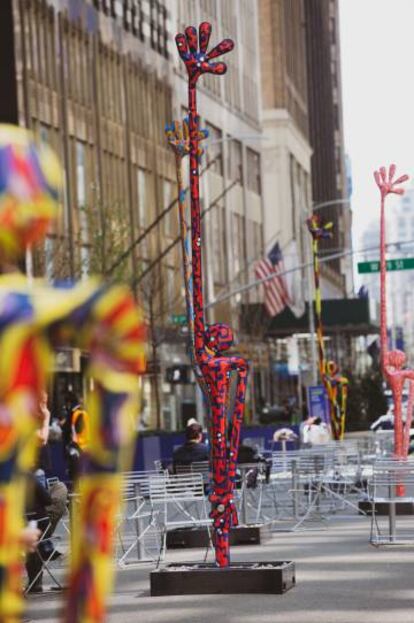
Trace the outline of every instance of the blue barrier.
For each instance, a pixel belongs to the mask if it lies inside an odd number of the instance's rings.
[[[165,466],[171,463],[172,456],[174,448],[184,443],[185,439],[184,432],[165,432],[152,435],[147,433],[144,435],[138,436],[134,453],[133,470],[138,471],[154,469],[154,460],[161,460]],[[63,446],[61,442],[55,442],[48,445],[49,463],[45,470],[47,477],[57,476],[63,481],[67,480],[66,465]],[[270,425],[266,426],[246,427],[241,430],[241,442],[245,439],[264,441],[264,450],[269,451],[272,449],[277,450],[281,449],[281,443],[273,443],[273,434],[279,427]],[[298,445],[294,442],[287,442],[287,450],[294,449]],[[289,426],[295,433],[298,434],[298,426]]]

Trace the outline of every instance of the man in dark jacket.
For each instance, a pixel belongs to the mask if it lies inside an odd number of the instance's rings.
[[[175,449],[173,453],[173,466],[180,465],[189,465],[194,462],[209,461],[209,451],[206,445],[202,441],[203,434],[201,424],[194,422],[187,426],[185,433],[186,439],[185,443],[181,446]]]

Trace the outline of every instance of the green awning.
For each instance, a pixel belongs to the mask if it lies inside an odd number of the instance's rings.
[[[341,333],[357,336],[362,335],[375,334],[379,332],[378,325],[370,320],[369,300],[365,298],[352,298],[348,299],[328,299],[323,301],[322,308],[322,318],[325,334],[330,335]],[[308,303],[306,303],[305,312],[301,317],[296,318],[289,308],[285,308],[282,312],[273,318],[270,318],[262,304],[242,305],[241,327],[243,332],[253,334],[264,332],[265,337],[273,338],[284,337],[298,333],[309,333]]]

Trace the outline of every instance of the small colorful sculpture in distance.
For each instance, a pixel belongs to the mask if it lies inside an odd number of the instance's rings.
[[[47,147],[36,145],[30,133],[13,126],[0,126],[0,266],[2,274],[0,278],[0,620],[4,623],[19,623],[23,612],[21,532],[24,518],[26,473],[32,469],[37,447],[36,434],[39,398],[48,381],[48,372],[53,366],[52,347],[58,345],[75,345],[90,351],[89,372],[95,383],[88,407],[91,418],[91,443],[85,457],[84,473],[78,485],[78,508],[74,510],[75,516],[69,584],[63,617],[66,623],[103,623],[106,596],[111,587],[112,571],[112,540],[115,517],[120,503],[121,479],[119,472],[127,464],[138,403],[138,373],[144,370],[144,345],[145,329],[142,315],[129,291],[123,287],[100,287],[94,282],[85,282],[74,288],[52,288],[40,281],[29,284],[24,276],[12,271],[14,262],[22,256],[28,243],[39,241],[56,213],[62,178],[59,162]]]
[[[186,193],[183,182],[182,171],[182,162],[184,157],[190,155],[190,140],[188,119],[184,119],[182,122],[174,121],[171,125],[167,125],[165,131],[168,143],[175,156],[177,186],[178,196],[179,218],[184,280],[187,323],[189,332],[189,345],[190,355],[193,365],[195,364],[194,335],[193,280],[192,274],[191,241],[188,232],[186,215],[185,200]],[[199,141],[206,139],[208,135],[208,130],[199,130]],[[200,160],[203,150],[199,146],[198,157]],[[200,378],[202,373],[197,369],[196,377]],[[198,119],[196,124],[199,125]]]
[[[392,392],[394,407],[394,453],[397,458],[406,458],[408,454],[410,430],[411,426],[414,397],[414,370],[405,368],[406,362],[406,354],[399,350],[389,351],[387,337],[386,280],[387,276],[386,265],[386,237],[385,214],[385,199],[390,194],[404,195],[404,189],[398,186],[408,180],[408,175],[402,175],[395,180],[396,166],[392,163],[387,170],[385,166],[374,172],[375,181],[380,191],[381,200],[380,205],[380,324],[381,364],[382,372]],[[403,422],[402,403],[402,395],[406,380],[409,384],[409,394],[405,422]],[[399,486],[398,493],[402,496],[403,490]]]
[[[201,246],[202,248],[199,185],[199,149],[200,133],[196,97],[196,87],[198,79],[205,73],[220,75],[226,73],[226,65],[222,62],[215,62],[214,59],[232,50],[235,44],[229,39],[225,39],[211,50],[207,51],[211,33],[211,25],[204,21],[199,27],[199,31],[193,27],[186,28],[185,33],[176,35],[176,42],[179,54],[186,67],[188,75],[188,101],[190,144],[190,178],[193,291],[195,360],[201,372],[206,387],[209,402],[211,422],[211,462],[213,477],[211,500],[216,564],[220,567],[230,566],[229,532],[232,526],[237,526],[237,516],[233,495],[241,425],[244,411],[248,365],[246,360],[237,356],[227,356],[222,354],[233,345],[233,335],[231,329],[224,324],[205,325],[203,303]],[[237,388],[233,411],[228,415],[229,396],[233,373],[237,374]],[[230,431],[228,424],[228,416],[230,420]]]
[[[319,251],[319,240],[331,238],[333,222],[323,223],[319,214],[313,213],[307,220],[308,229],[312,237],[312,247],[315,295],[315,305],[316,331],[318,347],[319,369],[321,379],[327,393],[329,408],[331,428],[332,434],[335,440],[343,440],[345,429],[346,409],[348,386],[348,382],[347,378],[340,374],[338,366],[334,361],[327,361],[325,351],[322,317],[322,302],[320,282]]]

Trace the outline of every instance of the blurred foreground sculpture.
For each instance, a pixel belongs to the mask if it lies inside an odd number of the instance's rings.
[[[227,356],[223,353],[233,345],[233,335],[229,326],[222,324],[206,326],[204,316],[204,305],[202,283],[202,249],[199,181],[199,161],[201,133],[199,126],[196,97],[196,86],[199,77],[206,73],[220,75],[226,73],[226,64],[213,60],[234,48],[233,40],[226,39],[207,52],[212,28],[209,23],[203,21],[198,30],[193,27],[186,28],[185,33],[175,36],[178,52],[186,67],[188,75],[188,92],[190,168],[192,264],[193,288],[192,298],[194,319],[194,357],[196,374],[200,373],[209,404],[210,417],[211,461],[213,477],[212,492],[209,498],[212,506],[210,516],[213,520],[214,540],[216,564],[221,567],[230,566],[229,530],[238,523],[233,495],[241,425],[244,411],[248,365],[246,360],[237,356]],[[233,408],[229,407],[232,375],[236,375],[237,388]]]
[[[334,440],[343,440],[345,430],[346,408],[348,388],[348,382],[347,378],[340,374],[338,365],[333,361],[326,359],[322,318],[322,300],[320,282],[319,251],[319,241],[332,237],[332,222],[327,223],[323,223],[319,215],[314,213],[307,220],[307,226],[312,238],[312,248],[315,294],[315,303],[316,330],[318,349],[319,367],[320,377],[327,393],[329,404],[329,410],[331,429]]]
[[[375,181],[380,191],[381,200],[380,207],[380,327],[381,349],[381,366],[383,375],[392,392],[394,407],[394,453],[397,458],[406,458],[408,454],[410,430],[414,400],[414,370],[405,368],[406,362],[406,354],[399,350],[389,351],[387,337],[386,280],[387,276],[386,265],[385,199],[390,194],[404,195],[404,189],[397,186],[408,180],[408,175],[402,175],[395,180],[396,166],[392,163],[387,170],[385,166],[374,172]],[[409,393],[405,418],[403,422],[402,401],[403,390],[407,380]],[[400,489],[400,494],[404,493]]]
[[[60,166],[54,154],[45,146],[37,146],[29,132],[13,126],[0,126],[0,265],[2,274],[0,278],[0,622],[19,623],[23,610],[22,587],[22,552],[19,542],[24,520],[26,472],[31,469],[35,459],[38,404],[53,365],[52,348],[58,345],[75,345],[90,352],[89,374],[94,386],[88,406],[91,416],[91,445],[86,453],[83,474],[79,480],[74,512],[71,567],[63,619],[67,623],[98,623],[104,620],[105,600],[112,583],[112,542],[114,522],[120,503],[121,490],[120,471],[129,464],[138,406],[138,374],[143,371],[145,329],[142,315],[128,289],[118,286],[107,288],[90,281],[75,287],[52,288],[41,282],[29,283],[23,275],[13,271],[14,263],[23,256],[27,245],[40,240],[57,212],[57,204],[62,182]]]

